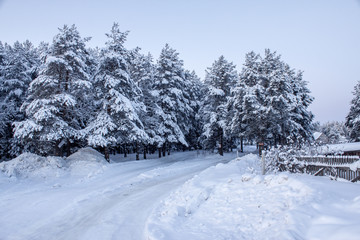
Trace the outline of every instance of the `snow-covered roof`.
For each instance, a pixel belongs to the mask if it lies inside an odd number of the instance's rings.
[[[314,132],[313,135],[314,139],[317,140],[322,134],[322,132]]]
[[[321,152],[324,154],[334,153],[341,152],[347,152],[360,151],[360,142],[353,142],[355,143],[350,143],[336,144],[326,145],[321,148]]]

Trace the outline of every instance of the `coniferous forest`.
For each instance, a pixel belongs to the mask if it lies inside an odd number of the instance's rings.
[[[221,154],[245,143],[264,143],[269,146],[284,145],[298,145],[312,140],[313,115],[308,108],[313,100],[300,71],[296,71],[283,61],[278,53],[267,49],[261,54],[250,51],[246,56],[241,71],[237,72],[235,65],[221,56],[207,69],[205,79],[201,80],[194,72],[185,69],[177,51],[167,44],[163,48],[158,59],[154,59],[150,54],[143,54],[140,48],[128,49],[124,46],[128,33],[120,31],[119,24],[114,24],[107,34],[107,40],[104,48],[90,48],[85,45],[89,39],[81,36],[75,25],[61,27],[51,43],[43,43],[35,47],[30,41],[16,42],[12,45],[0,42],[0,154],[3,160],[10,159],[24,152],[31,152],[42,155],[68,156],[81,147],[90,146],[102,152],[108,160],[111,153],[137,153],[137,160],[143,154],[158,152],[160,158],[174,150],[201,149],[213,150]]]

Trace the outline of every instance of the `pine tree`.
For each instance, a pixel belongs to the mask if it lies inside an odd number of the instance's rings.
[[[8,145],[7,128],[7,121],[8,117],[6,109],[5,98],[5,94],[1,94],[0,97],[0,157],[1,155],[0,161],[3,159],[7,152]],[[5,48],[1,41],[0,42],[0,91],[3,92],[2,87],[3,89],[4,79],[4,70],[6,63],[6,55]]]
[[[188,146],[183,131],[186,127],[188,120],[187,118],[192,110],[187,99],[185,98],[182,90],[184,86],[184,77],[183,62],[179,59],[178,54],[174,49],[170,48],[168,44],[166,44],[161,53],[157,64],[156,75],[154,86],[154,92],[157,99],[157,104],[162,108],[162,113],[160,114],[161,124],[159,128],[161,136],[164,139],[163,150],[165,154],[165,148],[170,149],[172,144],[179,143],[185,146]]]
[[[349,129],[349,136],[351,140],[356,142],[360,141],[360,82],[359,82],[355,85],[353,93],[354,96],[351,102],[350,110],[346,118],[346,120],[345,124]]]
[[[95,147],[104,147],[105,157],[109,161],[109,153],[108,148],[117,144],[127,144],[140,142],[147,138],[147,134],[143,131],[143,125],[137,113],[135,105],[136,95],[140,91],[130,77],[129,74],[128,64],[126,60],[127,51],[123,45],[126,40],[128,32],[121,32],[116,22],[111,29],[111,33],[107,34],[108,40],[106,43],[106,49],[103,51],[101,59],[93,81],[96,89],[96,98],[99,104],[99,108],[94,118],[86,129],[87,133],[88,144]]]
[[[29,94],[22,108],[27,118],[23,121],[15,123],[15,131],[14,136],[24,142],[26,149],[43,154],[53,154],[61,156],[65,151],[68,156],[71,152],[71,147],[81,136],[79,131],[84,127],[86,120],[87,112],[88,93],[91,88],[91,84],[89,80],[88,70],[86,65],[88,54],[85,48],[85,43],[87,39],[82,39],[74,24],[69,28],[66,24],[54,38],[45,61],[42,65],[39,76],[30,83]]]
[[[342,143],[347,141],[348,132],[344,122],[332,121],[331,122],[327,122],[325,123],[320,125],[318,130],[323,133],[324,133],[328,140],[328,142],[326,143],[333,144],[337,144]]]
[[[266,48],[264,59],[253,52],[246,54],[246,61],[240,76],[240,80],[233,92],[233,97],[229,100],[231,131],[243,138],[260,142],[265,142],[270,145],[297,143],[311,140],[312,136],[312,126],[313,114],[307,109],[313,99],[309,94],[310,93],[303,80],[301,71],[297,73],[281,60],[279,55]]]
[[[157,103],[157,100],[153,90],[153,87],[155,79],[155,67],[152,62],[152,56],[149,54],[146,56],[140,53],[140,49],[138,48],[131,52],[130,69],[130,76],[138,86],[142,92],[142,96],[141,100],[143,107],[138,114],[144,126],[144,129],[147,134],[149,138],[145,139],[146,141],[143,142],[143,146],[144,158],[145,160],[148,147],[148,145],[157,147],[158,148],[163,145],[164,141],[161,135],[160,128],[161,121],[160,116],[164,114],[162,110]]]
[[[276,52],[271,52],[268,48],[265,51],[265,56],[262,60],[261,64],[262,70],[262,84],[264,88],[264,103],[266,118],[267,134],[263,136],[264,140],[272,145],[277,145],[277,143],[284,144],[287,142],[287,137],[290,133],[292,119],[290,117],[290,113],[294,99],[293,98],[290,82],[291,75],[290,77],[287,73],[288,68],[280,59],[280,55],[277,55]]]
[[[227,106],[228,99],[230,98],[231,88],[234,87],[237,80],[237,74],[235,70],[235,66],[233,63],[229,62],[222,56],[217,60],[216,60],[206,73],[205,83],[208,87],[201,112],[204,121],[203,134],[204,139],[203,144],[206,149],[215,149],[217,145],[220,153],[218,154],[223,155],[225,139],[225,132],[228,115]]]
[[[243,144],[244,138],[251,140],[256,140],[257,132],[260,128],[261,124],[259,115],[261,108],[261,103],[260,103],[262,92],[262,88],[260,85],[259,64],[260,56],[251,51],[250,53],[246,54],[244,66],[235,87],[232,92],[232,96],[229,100],[228,105],[229,113],[228,126],[230,126],[230,131],[236,138],[240,138],[241,151],[243,151]]]
[[[192,110],[188,116],[188,124],[187,129],[185,132],[185,137],[187,142],[191,148],[196,149],[200,148],[199,138],[200,138],[202,132],[201,115],[200,117],[199,112],[201,105],[202,98],[205,93],[205,88],[204,84],[196,74],[194,71],[190,72],[191,71],[185,71],[185,79],[184,94],[189,101],[189,105]]]
[[[307,87],[307,82],[302,79],[302,72],[300,71],[296,73],[292,70],[290,70],[291,79],[290,79],[293,92],[294,102],[297,104],[293,104],[292,109],[290,113],[290,117],[292,121],[293,126],[290,135],[292,142],[297,143],[308,142],[313,140],[313,131],[314,127],[313,122],[314,116],[311,111],[307,110],[312,102],[313,102],[314,98],[310,95],[310,91]]]
[[[13,128],[12,123],[16,121],[20,121],[24,120],[24,114],[19,110],[24,101],[27,94],[27,90],[32,79],[36,77],[40,59],[39,60],[37,51],[29,41],[23,43],[15,42],[13,46],[5,45],[4,52],[6,48],[7,56],[6,64],[3,65],[2,72],[2,76],[0,82],[0,93],[3,98],[2,101],[3,104],[2,109],[3,116],[2,123],[4,124],[2,141],[6,146],[1,148],[4,150],[2,156],[14,157],[20,153],[22,148],[21,144],[13,139]]]

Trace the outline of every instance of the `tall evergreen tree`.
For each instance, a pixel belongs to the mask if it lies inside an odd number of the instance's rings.
[[[147,136],[143,129],[143,125],[136,111],[134,100],[140,91],[129,75],[128,64],[126,60],[127,51],[123,45],[126,40],[128,32],[121,32],[117,23],[115,23],[112,28],[110,33],[106,34],[108,38],[106,45],[106,49],[103,51],[101,59],[93,81],[96,89],[96,99],[99,104],[99,108],[94,118],[86,129],[87,133],[88,144],[95,147],[104,147],[105,157],[109,161],[109,153],[108,148],[117,144],[126,144],[139,142],[144,140]]]
[[[0,98],[0,154],[1,156],[0,161],[3,159],[6,154],[8,146],[7,127],[7,121],[8,117],[6,109],[5,99],[5,95],[1,93]],[[6,59],[6,55],[5,48],[1,41],[0,42],[0,91],[3,92],[2,90],[4,82],[4,71]]]
[[[28,150],[37,152],[43,154],[48,154],[63,155],[64,151],[69,155],[71,146],[80,136],[79,131],[84,127],[86,120],[85,118],[87,110],[88,94],[91,88],[91,84],[89,80],[88,70],[86,65],[88,54],[85,48],[86,39],[82,39],[74,24],[70,28],[66,24],[54,38],[45,61],[42,65],[39,76],[30,83],[29,94],[22,108],[26,116],[26,120],[15,123],[15,132],[14,136],[23,141]]]
[[[291,88],[291,82],[290,80],[291,76],[287,73],[288,68],[280,59],[280,55],[277,55],[276,52],[272,52],[268,49],[266,49],[264,58],[262,59],[261,64],[262,71],[261,76],[262,85],[264,90],[264,103],[266,119],[266,135],[262,136],[266,142],[270,143],[273,145],[277,145],[277,143],[284,144],[287,142],[287,137],[290,134],[291,124],[290,112],[293,106],[294,102],[293,94]]]
[[[240,80],[234,92],[234,95],[230,102],[232,110],[231,123],[232,130],[242,137],[259,142],[265,142],[271,145],[295,143],[311,140],[313,114],[307,109],[313,99],[309,94],[306,84],[302,79],[302,72],[297,73],[281,60],[279,55],[266,48],[264,59],[252,52],[246,55],[246,61],[240,76]]]
[[[162,137],[162,133],[160,131],[161,117],[165,114],[157,103],[156,95],[154,94],[153,87],[155,80],[155,72],[156,70],[154,65],[152,62],[152,56],[149,54],[146,56],[140,53],[138,48],[132,51],[131,57],[130,74],[131,77],[142,91],[142,97],[141,101],[143,104],[143,109],[138,113],[140,118],[144,125],[144,129],[149,137],[143,144],[144,159],[146,156],[148,145],[158,148],[163,145],[164,141]]]
[[[260,84],[259,65],[260,56],[251,51],[250,53],[246,54],[244,66],[235,87],[232,92],[232,95],[228,103],[229,114],[228,125],[230,127],[230,131],[236,138],[240,138],[241,151],[243,151],[243,142],[244,138],[251,140],[255,140],[258,132],[262,126],[259,115],[261,112],[261,108],[262,88]]]
[[[160,117],[161,119],[161,123],[160,127],[161,135],[164,140],[163,149],[168,148],[169,151],[172,144],[180,143],[185,146],[188,146],[183,132],[186,128],[187,121],[188,121],[187,117],[192,110],[187,99],[185,98],[182,90],[184,86],[184,78],[183,61],[179,59],[178,54],[174,49],[170,48],[168,44],[162,49],[157,65],[155,82],[154,83],[154,90],[157,97],[157,103],[162,109],[163,113]]]
[[[290,113],[290,117],[292,121],[293,126],[290,134],[290,138],[292,142],[297,143],[308,142],[313,140],[313,134],[314,126],[313,122],[314,116],[312,112],[308,109],[314,98],[310,95],[310,91],[307,86],[307,82],[303,80],[302,73],[301,71],[296,73],[292,70],[289,70],[291,77],[290,79],[293,92],[294,100],[295,104],[293,105]]]
[[[37,51],[29,41],[23,42],[25,43],[15,42],[13,46],[5,45],[7,56],[6,64],[3,65],[2,72],[2,76],[0,82],[0,91],[2,98],[2,114],[4,118],[2,121],[5,127],[3,128],[4,132],[2,136],[2,141],[6,145],[2,148],[5,152],[1,156],[14,157],[20,153],[22,147],[18,141],[14,141],[13,136],[13,128],[12,123],[16,121],[20,121],[24,120],[24,114],[19,110],[24,101],[27,94],[27,90],[32,79],[36,77],[40,59],[39,59]]]
[[[208,87],[207,91],[205,95],[204,104],[201,110],[201,113],[203,117],[204,124],[203,135],[204,139],[203,144],[206,149],[215,149],[218,145],[219,154],[223,155],[225,139],[224,140],[228,113],[227,108],[227,102],[230,97],[231,89],[234,87],[237,80],[237,75],[234,64],[228,61],[221,55],[220,58],[214,62],[212,66],[206,73],[205,83]]]
[[[184,94],[188,100],[190,106],[192,110],[188,116],[188,125],[187,129],[184,133],[186,138],[186,140],[191,148],[196,149],[200,148],[199,138],[200,138],[202,132],[201,117],[199,114],[199,112],[201,105],[202,98],[205,93],[205,85],[196,74],[194,71],[190,72],[191,71],[185,71],[185,79]]]

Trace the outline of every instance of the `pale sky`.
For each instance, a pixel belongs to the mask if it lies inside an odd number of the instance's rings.
[[[237,65],[237,70],[241,70],[245,54],[252,50],[263,55],[264,49],[268,48],[282,55],[282,59],[293,68],[304,71],[304,77],[315,99],[310,109],[315,115],[315,120],[322,122],[335,120],[344,121],[349,110],[354,86],[360,79],[360,1],[352,0],[303,0],[299,1],[279,0],[250,0],[246,1],[236,0],[79,0],[0,0],[0,41],[11,43],[28,39],[36,45],[42,41],[51,42],[53,37],[64,24],[75,24],[83,37],[92,36],[89,46],[103,46],[106,40],[105,33],[109,32],[113,23],[117,21],[123,31],[130,30],[126,47],[130,49],[137,46],[141,47],[144,53],[151,52],[156,59],[166,43],[178,51],[185,64],[185,69],[194,70],[200,77],[204,77],[206,68],[211,66],[215,59],[222,55],[227,59]]]

